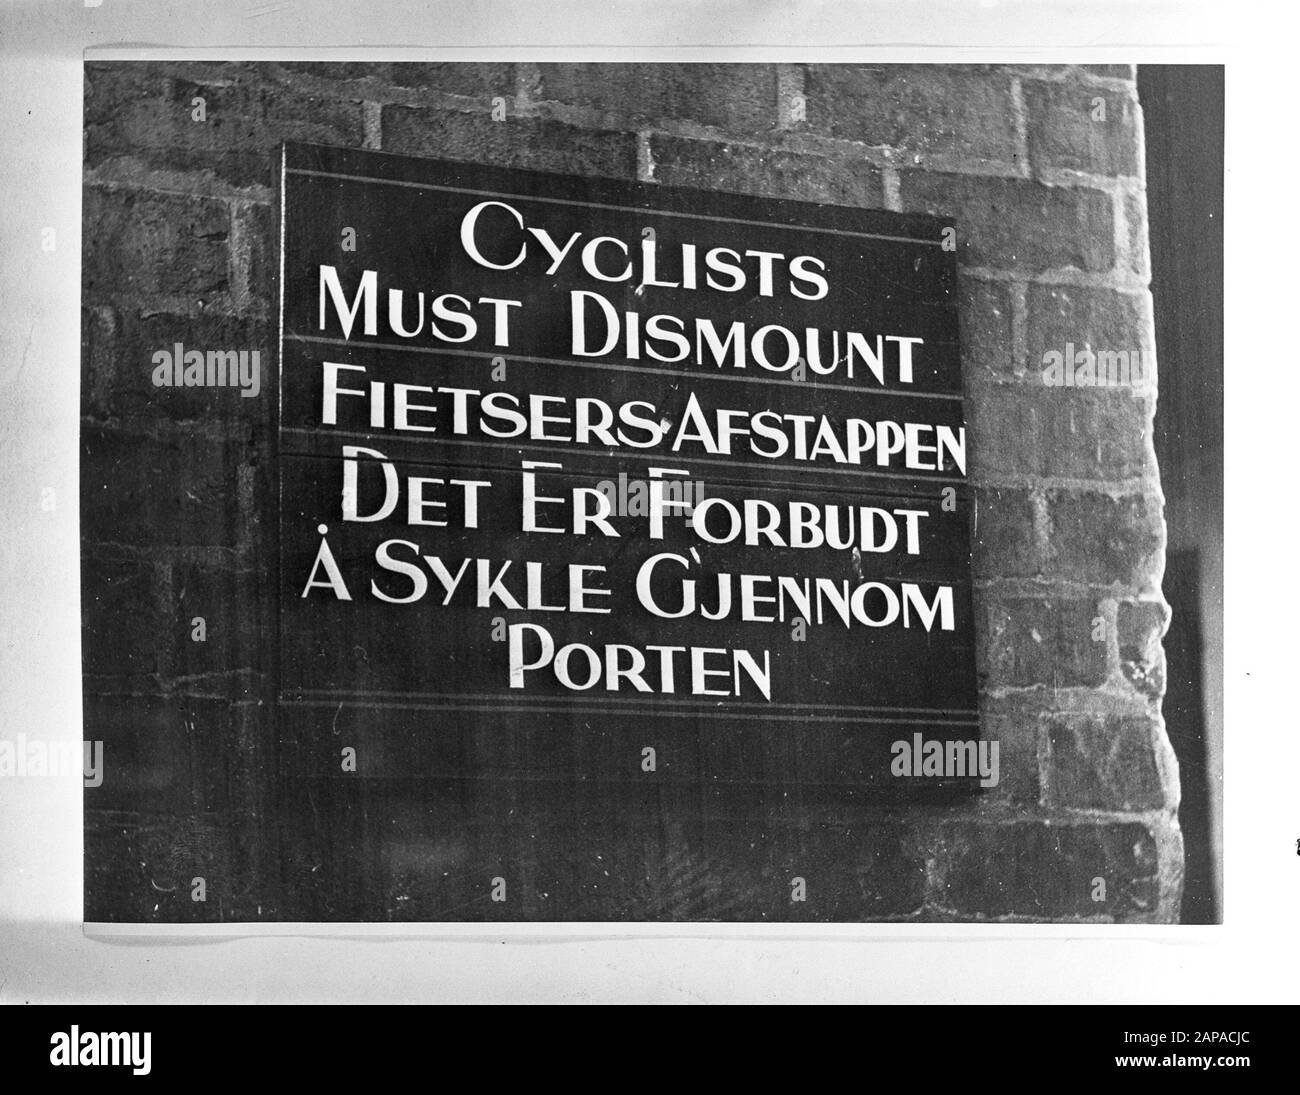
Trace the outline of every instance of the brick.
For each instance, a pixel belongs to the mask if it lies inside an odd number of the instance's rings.
[[[979,488],[976,492],[976,512],[972,545],[973,573],[977,579],[1017,577],[1031,577],[1040,572],[1042,565],[1035,526],[1035,507],[1033,498],[1029,491],[1021,489]]]
[[[1036,720],[1019,717],[1008,717],[984,714],[981,718],[981,738],[999,743],[999,782],[996,787],[984,789],[979,800],[982,807],[995,810],[1009,806],[1038,806],[1041,794],[1038,749],[1038,725]]]
[[[207,562],[179,556],[141,555],[92,546],[82,556],[83,672],[88,676],[127,678],[132,688],[154,693],[181,691],[236,700],[246,698],[276,641],[274,622],[263,613],[268,600],[265,569],[240,569],[214,560]],[[205,641],[193,641],[193,618],[205,619]]]
[[[218,567],[185,559],[170,563],[168,620],[178,636],[172,661],[173,685],[198,692],[224,696],[233,700],[248,699],[257,688],[278,640],[270,607],[268,568]],[[198,616],[204,620],[206,639],[200,643],[193,639],[193,620]]]
[[[1145,283],[1150,280],[1150,265],[1148,215],[1145,195],[1126,194],[1121,203],[1126,226],[1126,252],[1124,269]]]
[[[1127,374],[1132,383],[1141,384],[1149,376],[1154,381],[1154,325],[1150,292],[1132,294],[1103,289],[1072,286],[1031,284],[1027,296],[1028,326],[1028,368],[1031,373],[1040,373],[1045,368],[1044,355],[1053,350],[1064,357],[1069,342],[1077,353],[1089,348],[1094,354],[1124,352],[1130,365]],[[1117,365],[1108,367],[1104,358],[1094,374],[1098,382],[1123,377],[1126,372]],[[1141,353],[1137,370],[1132,368],[1133,358]]]
[[[166,671],[170,649],[177,640],[167,641],[161,601],[165,600],[166,577],[161,566],[148,559],[114,556],[92,550],[82,552],[82,622],[83,629],[82,668],[85,675],[111,675],[149,678]]]
[[[1136,66],[1131,64],[1109,65],[1105,64],[1089,65],[1035,64],[1030,63],[1000,66],[1006,71],[1028,79],[1072,82],[1083,87],[1098,86],[1098,78],[1131,82],[1136,81]]]
[[[1144,495],[1128,495],[1117,498],[1092,492],[1050,491],[1046,495],[1048,523],[1048,573],[1068,580],[1096,584],[1119,584],[1143,589],[1155,579],[1162,567],[1165,543],[1163,512],[1158,499]]]
[[[229,210],[224,202],[206,198],[87,187],[84,192],[83,233],[83,290],[86,299],[103,300],[157,296],[191,296],[201,300],[230,291],[228,243],[230,229]]]
[[[1064,169],[1105,176],[1134,175],[1138,174],[1137,153],[1137,125],[1138,109],[1135,92],[1111,90],[1068,82],[1031,81],[1022,84],[1026,108],[1029,155],[1035,172],[1051,169]],[[1104,120],[1094,116],[1104,109]]]
[[[83,309],[82,338],[83,368],[82,415],[103,419],[121,419],[153,422],[202,420],[257,422],[263,414],[274,379],[276,337],[270,321],[210,314],[191,317],[124,307],[99,306]],[[173,349],[178,341],[187,349],[260,351],[262,389],[259,397],[242,397],[238,387],[155,387],[152,381],[154,352]]]
[[[668,186],[686,186],[866,208],[879,208],[884,205],[880,171],[863,161],[844,160],[750,146],[655,135],[650,140],[655,180]]]
[[[968,375],[974,371],[996,377],[1011,377],[1015,372],[1012,319],[1013,307],[1010,287],[1005,283],[988,281],[961,275],[958,280],[958,309],[964,370]]]
[[[1169,806],[1153,748],[1159,723],[1147,716],[1060,716],[1053,717],[1048,723],[1049,763],[1048,804],[1054,807],[1123,811],[1159,809]]]
[[[489,115],[391,105],[383,107],[382,118],[383,146],[385,151],[577,174],[631,179],[636,177],[637,157],[634,134],[579,127],[556,121],[508,116],[505,122],[494,122]]]
[[[85,852],[87,918],[107,920],[248,920],[277,918],[277,893],[283,885],[278,829],[266,824],[277,789],[266,776],[274,764],[269,702],[236,704],[193,696],[154,697],[86,694],[86,737],[104,740],[104,782],[99,788],[86,789]],[[198,874],[207,882],[207,902],[192,902],[189,881]],[[90,916],[90,902],[98,903],[102,915]]]
[[[418,67],[410,65],[363,61],[353,62],[336,61],[312,62],[281,61],[274,66],[277,76],[283,80],[291,80],[299,74],[325,80],[341,81],[370,79],[389,81],[391,69]]]
[[[426,89],[472,97],[508,97],[514,95],[516,66],[509,63],[468,63],[446,62],[431,63],[401,62],[384,66],[383,77],[391,84],[405,88]]]
[[[249,297],[251,303],[265,302],[270,314],[274,314],[276,299],[276,280],[278,276],[278,234],[276,230],[276,212],[270,206],[249,204],[242,207],[237,214],[241,219],[241,230],[248,243],[248,264],[247,273]]]
[[[219,441],[183,433],[151,437],[82,424],[81,439],[81,525],[84,554],[96,542],[152,546],[165,545],[234,547],[247,523],[238,501],[238,471],[248,454],[241,441]]]
[[[224,79],[184,78],[154,66],[105,66],[88,68],[85,163],[92,168],[122,156],[155,168],[209,173],[235,187],[270,186],[274,181],[279,142],[286,139],[357,147],[364,141],[361,101],[312,95],[275,83],[261,66],[238,66]],[[194,98],[203,98],[206,121],[193,120]]]
[[[985,266],[1036,273],[1054,269],[1071,268],[1091,272],[1107,272],[1114,266],[1113,216],[1109,194],[1083,188],[1047,187],[1027,180],[959,175],[907,170],[900,175],[900,194],[904,211],[948,215],[956,220],[959,261],[966,265]]]
[[[982,385],[967,397],[967,411],[971,441],[971,461],[974,474],[1043,476],[1090,480],[1124,480],[1154,472],[1149,460],[1150,416],[1147,402],[1128,395],[1127,390],[1040,387],[1032,385]]]
[[[1093,621],[1104,614],[1101,604],[1092,598],[1079,600],[1003,597],[987,605],[984,653],[988,687],[1097,687],[1107,680],[1107,643],[1093,640]]]
[[[1168,605],[1162,601],[1120,601],[1117,610],[1117,633],[1121,672],[1136,689],[1153,700],[1164,695],[1166,664],[1161,639],[1168,628],[1170,616]]]
[[[285,92],[281,90],[262,89],[259,93],[260,120],[262,124],[259,140],[276,151],[280,142],[289,139],[306,142],[361,147],[364,141],[363,103],[359,100],[350,98],[337,99],[329,96]]]
[[[735,131],[751,132],[774,130],[777,120],[777,83],[774,67],[727,64],[539,64],[540,81],[533,97],[545,101],[556,101],[623,116],[631,120],[684,120]]]
[[[849,829],[847,836],[856,844],[854,888],[845,894],[845,899],[839,917],[848,920],[888,915],[904,915],[920,908],[924,902],[926,879],[925,859],[915,827],[904,823],[869,826],[864,840]]]
[[[1134,64],[1090,64],[1082,66],[1088,73],[1099,76],[1134,81],[1136,80],[1136,72]]]
[[[193,808],[214,810],[232,805],[229,773],[235,752],[232,730],[233,706],[226,700],[179,695],[170,697],[87,692],[84,709],[84,738],[103,742],[104,773],[102,786],[87,792],[87,806],[149,814],[181,812]]]
[[[1012,163],[1020,158],[1009,79],[994,72],[971,71],[960,67],[913,65],[813,65],[808,67],[805,82],[809,128],[815,132],[922,156],[940,154]]]
[[[1045,821],[1026,821],[1007,824],[953,824],[943,827],[943,845],[937,866],[942,881],[939,893],[940,904],[960,915],[979,917],[1029,917],[1034,919],[1104,917],[1122,920],[1145,920],[1157,911],[1160,888],[1156,839],[1149,829],[1138,823],[1096,824],[1055,824]],[[1095,878],[1105,882],[1105,901],[1094,901]]]

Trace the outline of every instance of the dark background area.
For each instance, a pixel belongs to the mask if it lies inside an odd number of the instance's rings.
[[[1159,366],[1159,396],[1155,420],[1155,443],[1165,497],[1168,544],[1163,590],[1174,612],[1165,640],[1167,689],[1162,706],[1167,730],[1179,762],[1182,796],[1179,816],[1185,840],[1186,860],[1182,921],[1189,924],[1221,922],[1223,619],[1223,296],[1224,76],[1223,66],[1138,66],[1138,89],[1144,117],[1152,283]]]

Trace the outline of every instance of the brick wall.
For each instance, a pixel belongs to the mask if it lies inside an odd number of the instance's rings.
[[[1177,768],[1161,723],[1164,521],[1151,435],[1155,380],[1125,388],[1048,388],[1040,378],[1043,352],[1065,347],[1152,349],[1140,116],[1132,68],[1008,66],[357,64],[173,62],[87,65],[84,198],[82,494],[86,734],[130,766],[87,795],[87,920],[301,917],[302,864],[280,857],[286,826],[277,797],[273,715],[275,526],[272,398],[242,399],[237,390],[152,388],[150,355],[172,345],[261,348],[274,361],[275,164],[284,139],[955,217],[959,229],[960,311],[977,511],[974,568],[984,733],[1002,741],[1002,784],[965,806],[866,811],[866,829],[888,839],[844,843],[844,856],[864,858],[846,918],[1176,921],[1182,870]],[[188,900],[194,875],[222,880],[205,904]],[[192,618],[205,617],[207,642],[191,641]]]

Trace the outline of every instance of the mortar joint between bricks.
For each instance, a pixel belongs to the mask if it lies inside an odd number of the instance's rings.
[[[1037,767],[1038,798],[1035,806],[1041,810],[1046,809],[1051,797],[1051,780],[1052,776],[1050,734],[1048,723],[1051,713],[1043,710],[1033,715],[1035,735],[1035,759]]]
[[[246,211],[247,203],[237,198],[227,199],[229,218],[228,258],[230,271],[230,297],[236,312],[242,317],[252,304],[250,274],[252,261],[251,226],[246,223],[247,215]]]
[[[220,181],[209,171],[184,171],[172,168],[149,167],[130,157],[103,162],[83,172],[83,186],[109,192],[130,191],[185,197],[197,197],[215,200],[237,199],[253,205],[270,205],[276,199],[272,188],[257,184],[239,187]]]
[[[1016,75],[1011,75],[1009,88],[1015,137],[1018,176],[1028,179],[1032,176],[1032,168],[1029,153],[1027,111],[1021,79]]]
[[[151,315],[163,314],[186,318],[211,317],[242,320],[257,320],[268,321],[273,317],[270,309],[251,301],[246,309],[237,308],[229,293],[215,295],[200,303],[190,296],[172,296],[160,297],[127,293],[120,295],[97,295],[90,299],[128,310],[138,310],[143,319]]]
[[[1039,170],[1034,180],[1048,187],[1074,189],[1090,189],[1112,195],[1119,194],[1128,196],[1145,194],[1144,180],[1134,175],[1104,175],[1072,169],[1051,167]]]
[[[901,170],[965,176],[975,178],[990,178],[1026,181],[1027,177],[1017,162],[971,156],[961,156],[942,153],[915,153],[902,149],[894,149],[889,161]],[[863,146],[870,149],[875,146]]]
[[[655,177],[655,165],[651,143],[651,131],[646,129],[639,129],[636,133],[637,179],[641,182],[654,183],[658,181]]]
[[[775,129],[780,130],[790,130],[806,125],[806,113],[802,119],[796,119],[794,107],[796,96],[804,97],[806,89],[805,73],[802,65],[794,64],[777,64],[776,69],[776,112]]]
[[[1140,594],[1141,590],[1137,586],[1101,585],[1073,581],[1068,579],[991,577],[974,579],[972,585],[977,592],[995,597],[1052,601],[1057,602],[1099,601],[1105,598],[1129,599]],[[1122,686],[1126,694],[1133,689],[1125,680]]]
[[[304,73],[294,73],[283,78],[294,87],[312,97],[337,102],[375,102],[383,106],[430,107],[480,113],[491,109],[490,97],[469,95],[426,87],[406,87],[386,83],[374,77],[341,80]]]
[[[1132,687],[1124,675],[1119,651],[1118,630],[1118,598],[1112,594],[1099,598],[1098,605],[1105,627],[1106,667],[1108,681],[1116,687]]]
[[[1005,283],[1023,281],[1031,285],[1062,286],[1109,289],[1130,295],[1139,295],[1148,291],[1150,285],[1139,276],[1123,270],[1112,269],[1104,272],[1089,272],[1080,270],[1076,267],[1056,267],[1038,271],[1019,268],[1005,268],[971,265],[960,268],[962,276],[988,281]]]
[[[373,150],[382,150],[382,103],[367,99],[362,104],[363,128],[363,148]]]
[[[1047,490],[1041,485],[1036,485],[1029,488],[1029,498],[1032,511],[1032,521],[1035,557],[1040,568],[1045,565],[1051,554],[1051,544],[1050,521],[1047,500]]]
[[[863,141],[832,137],[803,130],[791,130],[773,133],[769,138],[757,138],[752,135],[743,135],[739,139],[731,138],[732,142],[776,151],[838,159],[860,158],[877,167],[897,167],[902,157],[899,150],[889,145],[868,143]]]
[[[522,112],[534,106],[534,90],[540,90],[542,86],[542,76],[540,66],[532,62],[523,62],[516,65],[515,72],[514,100],[516,109]]]
[[[1012,361],[1013,371],[1017,378],[1027,377],[1028,371],[1028,335],[1029,325],[1028,302],[1028,283],[1022,280],[1014,280],[1009,287],[1009,295],[1011,306],[1011,321]]]
[[[1141,825],[1153,834],[1169,819],[1170,812],[1162,808],[1152,809],[1133,809],[1075,806],[1056,806],[1045,811],[1042,817],[1025,819],[1042,821],[1060,828],[1072,827],[1083,828],[1098,824],[1117,825]]]
[[[1141,717],[1149,714],[1149,704],[1135,695],[1131,688],[1116,689],[1110,681],[1097,685],[1050,686],[1043,684],[981,686],[980,701],[992,705],[981,709],[987,716],[1025,715],[1030,712],[1052,715],[1119,715]],[[1039,595],[1042,600],[1066,600]]]
[[[1027,473],[1017,474],[998,474],[975,471],[968,477],[969,484],[976,488],[1002,488],[1096,494],[1118,501],[1140,497],[1163,504],[1163,498],[1158,479],[1151,477],[1133,477],[1121,479],[1087,479],[1056,476],[1041,476]]]
[[[891,166],[881,166],[880,171],[881,183],[885,209],[896,212],[902,212],[901,188],[899,171]]]

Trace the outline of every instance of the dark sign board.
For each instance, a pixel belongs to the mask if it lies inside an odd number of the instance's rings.
[[[729,785],[766,784],[909,796],[976,785],[978,729],[970,571],[970,500],[949,222],[942,219],[290,144],[284,158],[279,462],[281,535],[280,714],[289,773],[340,772],[340,745],[355,749],[355,776],[530,781],[659,779]]]

